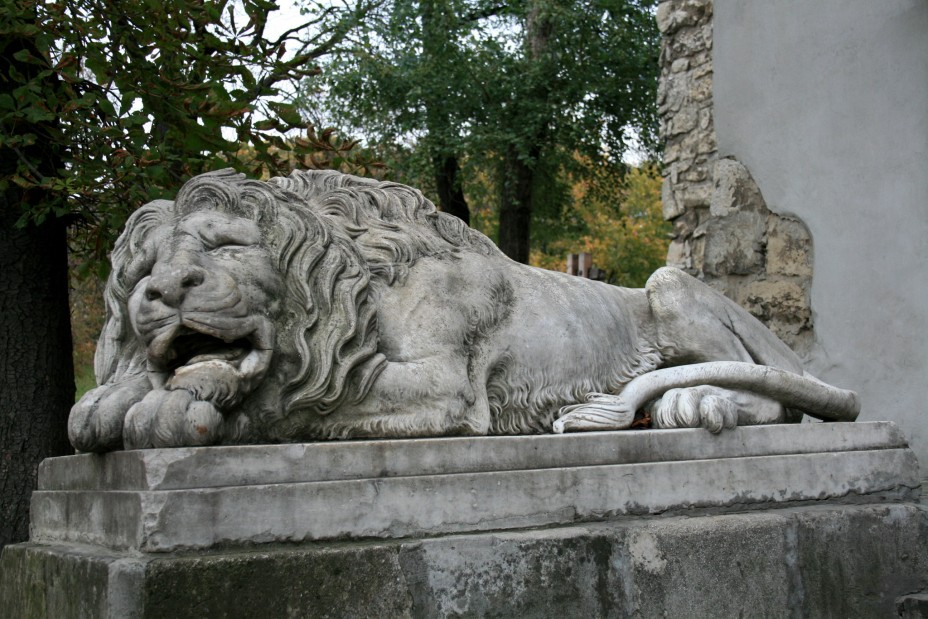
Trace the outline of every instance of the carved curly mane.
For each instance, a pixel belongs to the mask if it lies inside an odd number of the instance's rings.
[[[164,200],[156,200],[141,207],[130,216],[123,232],[118,239],[111,255],[112,268],[104,292],[106,319],[95,351],[94,364],[95,377],[98,385],[119,382],[130,376],[144,373],[146,368],[145,352],[134,335],[129,321],[128,298],[138,282],[150,270],[155,258],[152,231],[172,218],[174,202]]]
[[[118,380],[125,375],[145,372],[145,354],[128,326],[128,299],[139,280],[148,274],[157,258],[157,249],[167,233],[159,234],[156,228],[198,210],[214,210],[256,221],[263,232],[263,242],[277,259],[287,287],[278,333],[278,347],[282,358],[276,372],[283,371],[285,380],[279,410],[268,412],[286,415],[298,410],[326,414],[343,403],[362,399],[385,363],[378,351],[375,308],[369,298],[370,272],[351,239],[310,209],[305,199],[276,185],[247,179],[229,169],[195,177],[182,187],[175,202],[155,201],[139,209],[130,218],[112,253],[113,269],[105,291],[107,318],[96,353],[95,368],[99,384]]]
[[[420,258],[428,256],[452,257],[463,248],[486,255],[493,254],[503,255],[497,247],[482,234],[470,228],[458,218],[441,212],[418,190],[397,183],[376,181],[331,171],[295,171],[288,177],[273,178],[269,182],[299,195],[308,200],[313,211],[330,219],[357,244],[373,278],[388,285],[404,282],[411,266]]]

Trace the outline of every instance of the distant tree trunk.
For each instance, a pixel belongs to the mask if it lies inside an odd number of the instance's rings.
[[[433,170],[441,210],[457,217],[469,224],[470,214],[460,180],[458,156],[447,146],[447,141],[455,132],[448,118],[445,108],[449,103],[435,98],[437,93],[427,93],[424,97],[428,135],[426,142],[433,153],[432,158]],[[448,16],[440,12],[441,8],[448,10],[447,6],[439,7],[435,0],[424,0],[419,4],[423,27],[423,42],[422,57],[425,62],[435,66],[437,70],[442,71],[449,60],[448,48],[450,44],[443,19]]]
[[[50,197],[39,189],[24,190],[11,183],[0,195],[0,547],[27,539],[30,497],[35,485],[38,464],[45,458],[71,453],[66,431],[67,416],[74,399],[74,381],[68,301],[68,278],[66,225],[52,214],[42,224],[16,228],[15,224],[26,204],[33,205]],[[0,156],[0,174],[5,176],[15,170],[19,159],[27,160],[39,175],[54,176],[60,164],[58,153],[49,151],[51,140],[42,140],[51,126],[22,125],[5,129],[14,135],[31,132],[40,136],[35,145],[22,147],[18,154],[5,148]],[[41,68],[15,60],[14,54],[25,48],[38,55],[30,39],[8,37],[0,42],[0,67],[14,67],[23,74],[33,75]],[[9,80],[0,80],[0,94],[10,94],[13,88]]]
[[[439,156],[433,158],[438,196],[442,211],[458,217],[466,223],[470,224],[470,217],[469,208],[461,185],[459,164],[456,156]]]
[[[501,176],[499,232],[498,245],[505,254],[518,262],[527,263],[529,258],[534,196],[533,192],[536,164],[543,153],[543,146],[548,134],[547,120],[535,113],[513,115],[511,121],[512,125],[521,127],[522,145],[510,144],[503,158],[503,167]],[[542,68],[553,26],[544,9],[544,0],[532,0],[526,18],[524,47],[527,66],[526,79],[531,80],[524,96],[531,106],[544,108],[551,92],[549,77]],[[515,101],[515,110],[521,102]]]
[[[532,194],[534,171],[519,155],[515,146],[510,146],[503,160],[501,180],[498,247],[510,258],[518,262],[527,263],[529,258],[532,211]]]

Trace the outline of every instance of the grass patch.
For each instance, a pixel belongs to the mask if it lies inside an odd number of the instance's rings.
[[[96,387],[96,381],[92,364],[86,364],[79,367],[75,367],[75,387],[76,389],[75,402],[81,398],[87,391]]]

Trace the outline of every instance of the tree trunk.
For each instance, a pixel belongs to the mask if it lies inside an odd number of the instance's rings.
[[[43,224],[16,228],[15,223],[25,208],[53,198],[39,189],[24,190],[11,182],[0,194],[0,546],[28,539],[29,500],[35,487],[37,467],[43,458],[71,453],[66,431],[67,417],[74,400],[74,380],[68,300],[68,275],[66,225],[51,214]],[[35,145],[24,147],[17,153],[9,149],[0,150],[0,177],[8,178],[25,159],[39,175],[54,176],[60,163],[53,141],[41,139],[49,134],[49,126],[23,124],[6,129],[12,134],[34,133],[40,136]],[[35,75],[39,68],[18,61],[12,56],[23,48],[38,53],[30,39],[9,37],[0,43],[0,67],[13,66],[26,76]],[[0,80],[0,94],[9,94],[15,86],[10,80]]]
[[[534,171],[519,155],[515,146],[510,146],[502,163],[498,247],[510,258],[518,262],[527,263],[529,259],[532,212],[532,192]]]
[[[426,93],[424,99],[428,136],[425,142],[427,148],[431,150],[434,176],[441,210],[462,219],[466,224],[470,222],[469,210],[460,181],[458,157],[453,148],[448,146],[449,136],[456,135],[456,130],[449,119],[446,107],[449,102],[436,98],[436,93]],[[425,0],[419,4],[422,23],[422,58],[426,64],[434,66],[435,70],[443,73],[451,55],[448,48],[450,44],[444,21],[448,18],[448,7],[444,5],[440,6],[435,0]]]
[[[438,196],[442,211],[455,216],[459,218],[469,225],[470,221],[469,208],[461,185],[459,164],[456,156],[439,156],[433,158]]]
[[[504,156],[501,178],[499,233],[498,245],[505,254],[518,262],[527,263],[529,258],[534,196],[534,172],[548,134],[548,119],[537,111],[545,109],[551,91],[550,78],[545,67],[544,57],[548,49],[553,26],[544,6],[544,0],[533,0],[530,4],[525,23],[525,38],[523,42],[526,66],[525,74],[528,85],[522,96],[525,101],[513,101],[514,112],[523,107],[532,112],[513,115],[509,124],[521,130],[513,132],[520,136],[520,144],[510,144]]]

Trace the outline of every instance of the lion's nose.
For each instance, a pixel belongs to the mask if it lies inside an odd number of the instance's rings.
[[[146,288],[146,299],[150,301],[159,300],[166,305],[177,308],[183,301],[189,290],[202,284],[205,277],[205,271],[201,267],[188,263],[180,264],[156,265]]]

